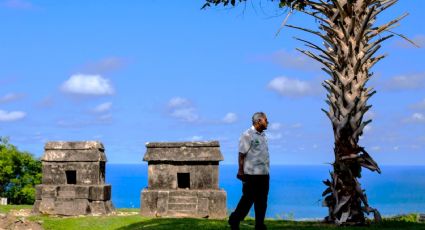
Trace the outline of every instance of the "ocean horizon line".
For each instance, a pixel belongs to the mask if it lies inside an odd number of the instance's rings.
[[[330,163],[326,163],[322,164],[271,164],[271,166],[329,166],[332,164]],[[382,166],[389,167],[387,166],[393,167],[391,166],[407,167],[414,166],[416,167],[425,166],[425,164],[381,164],[378,166]],[[134,163],[128,162],[130,163],[122,163],[124,162],[118,163],[113,162],[109,162],[106,164],[121,165],[147,165],[147,162]],[[233,163],[222,163],[218,165],[232,166],[236,166],[239,164]]]

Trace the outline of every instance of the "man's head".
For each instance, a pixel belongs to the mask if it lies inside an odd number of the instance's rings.
[[[267,129],[268,123],[267,117],[265,113],[263,112],[257,112],[253,114],[252,119],[252,123],[256,130],[260,132],[261,132]]]

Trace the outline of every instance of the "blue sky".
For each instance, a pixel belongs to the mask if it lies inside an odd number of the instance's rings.
[[[226,164],[236,163],[239,135],[250,126],[251,114],[257,111],[265,111],[271,123],[268,132],[272,164],[325,164],[333,161],[333,135],[331,125],[321,108],[326,108],[325,93],[319,84],[327,78],[318,64],[297,52],[295,48],[304,46],[292,38],[296,36],[318,42],[316,38],[304,33],[287,28],[275,35],[287,13],[277,12],[266,2],[231,9],[213,8],[201,11],[202,1],[61,1],[1,0],[0,8],[0,136],[8,136],[12,144],[41,157],[45,142],[57,140],[100,140],[105,144],[109,163],[141,163],[146,142],[165,141],[219,140]],[[368,83],[378,91],[369,102],[374,106],[368,116],[374,120],[367,128],[360,142],[381,165],[425,165],[425,68],[423,64],[424,48],[415,48],[399,38],[392,38],[379,52],[390,54],[373,68],[374,78]],[[420,23],[425,21],[425,0],[402,0],[377,20],[381,23],[405,12],[411,13],[394,31],[404,34],[423,47],[425,43],[425,27]],[[312,19],[295,12],[287,23],[315,28],[317,24]]]

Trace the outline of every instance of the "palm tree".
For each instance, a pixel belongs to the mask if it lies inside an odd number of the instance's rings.
[[[369,79],[373,76],[372,67],[386,55],[375,55],[381,47],[381,43],[395,35],[408,39],[391,31],[401,19],[408,15],[405,14],[383,25],[375,26],[377,16],[384,11],[395,4],[399,0],[279,0],[279,7],[290,7],[309,15],[319,22],[318,31],[291,25],[286,26],[311,33],[321,38],[323,45],[318,45],[296,37],[308,47],[315,50],[315,53],[305,50],[297,49],[301,52],[323,64],[323,70],[331,77],[322,84],[327,91],[327,98],[326,102],[329,106],[328,110],[323,109],[332,124],[334,135],[334,152],[335,160],[330,178],[323,182],[327,187],[323,193],[323,205],[328,207],[329,213],[325,220],[337,224],[365,224],[365,214],[373,213],[376,221],[380,221],[381,217],[377,209],[370,207],[367,197],[359,182],[362,167],[380,173],[381,171],[377,164],[363,147],[359,146],[359,138],[363,133],[364,129],[372,120],[364,120],[364,115],[371,107],[367,102],[376,92],[373,88],[365,86]],[[207,0],[206,6],[230,3],[234,5],[236,1],[222,0]],[[238,0],[242,2],[247,0]]]

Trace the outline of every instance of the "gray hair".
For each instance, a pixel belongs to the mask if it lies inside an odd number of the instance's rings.
[[[261,118],[267,117],[265,116],[267,115],[263,112],[257,112],[253,114],[252,119],[252,124],[253,124],[257,123],[260,119]]]

